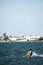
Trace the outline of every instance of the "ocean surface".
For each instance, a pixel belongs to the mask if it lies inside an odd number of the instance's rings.
[[[0,42],[0,65],[43,65],[43,42],[12,42],[14,43],[10,42],[2,42],[4,43]],[[34,53],[33,54],[34,57],[30,58],[23,58],[23,56],[27,54],[27,53],[30,48],[32,48]]]

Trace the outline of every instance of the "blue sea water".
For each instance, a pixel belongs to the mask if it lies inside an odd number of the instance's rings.
[[[43,65],[43,42],[12,42],[14,43],[10,42],[2,42],[4,43],[0,42],[0,65]],[[29,58],[23,58],[24,54],[25,56],[26,54],[30,48],[32,48],[34,52],[38,55],[39,55],[39,57],[35,56],[37,57]]]

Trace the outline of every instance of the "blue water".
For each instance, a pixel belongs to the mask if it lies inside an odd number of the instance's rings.
[[[42,55],[41,54],[43,55],[43,46],[43,42],[12,42],[14,43],[11,42],[7,43],[9,42],[5,43],[1,43],[0,41],[0,65],[43,65],[43,56],[41,57],[39,56],[40,57],[27,58],[28,59],[22,57],[27,53],[30,48],[32,48],[34,52],[38,54],[38,55]]]

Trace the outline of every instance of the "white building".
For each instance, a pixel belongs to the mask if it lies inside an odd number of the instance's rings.
[[[9,36],[10,41],[17,42],[21,42],[28,41],[32,41],[39,40],[40,36],[23,36],[25,37],[19,36],[15,36],[17,37],[12,37],[10,38]]]
[[[13,42],[15,42],[26,41],[26,38],[21,36],[18,36],[14,37],[9,37],[9,40]]]
[[[9,40],[12,41],[16,41],[16,37],[9,37]]]
[[[32,41],[37,40],[41,37],[39,36],[26,36],[26,40]]]

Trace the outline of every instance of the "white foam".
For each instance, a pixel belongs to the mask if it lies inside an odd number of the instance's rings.
[[[43,54],[40,54],[40,55],[33,51],[32,58],[33,56],[36,57],[43,57]],[[28,52],[27,55],[29,55]]]
[[[43,57],[43,55],[39,55],[39,57]]]
[[[38,56],[38,54],[34,52],[33,52],[32,56]]]

